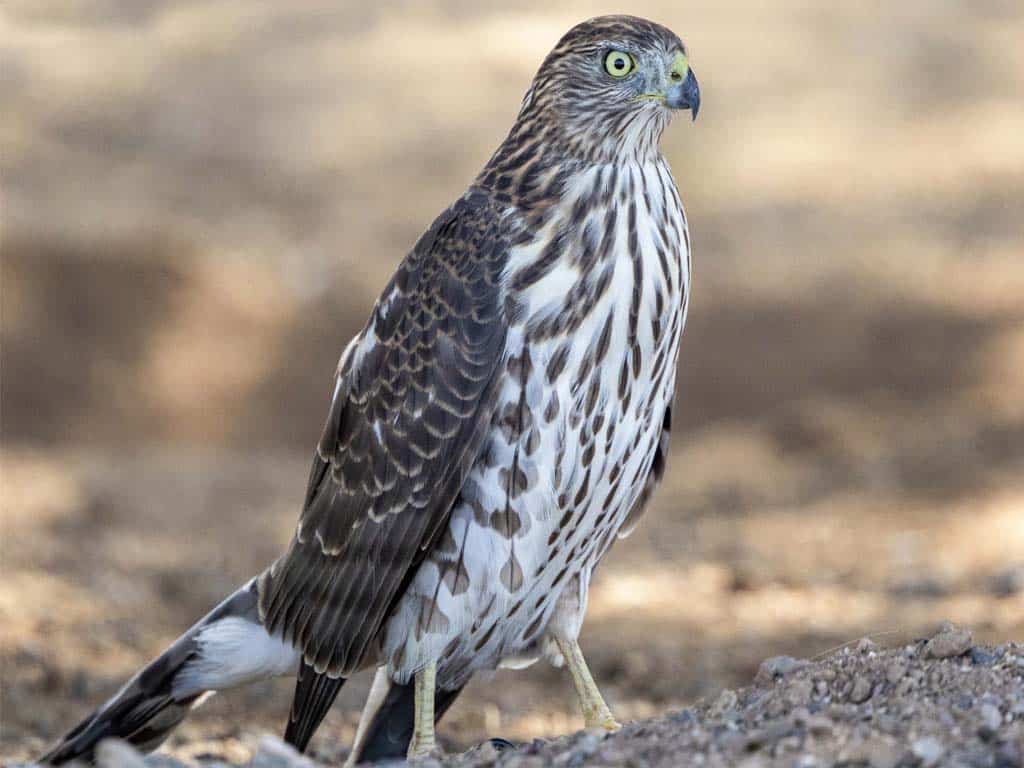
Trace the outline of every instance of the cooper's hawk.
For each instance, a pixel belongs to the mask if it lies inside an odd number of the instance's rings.
[[[688,304],[690,257],[686,217],[658,141],[674,110],[699,108],[699,89],[680,38],[662,26],[631,16],[594,18],[571,29],[542,63],[509,134],[465,194],[435,220],[384,290],[363,330],[341,356],[329,414],[315,455],[299,525],[286,554],[192,628],[45,757],[54,764],[91,753],[98,739],[114,734],[147,748],[159,744],[203,694],[271,675],[299,673],[286,738],[303,750],[346,678],[363,668],[378,668],[351,759],[424,754],[434,746],[434,722],[475,672],[547,658],[568,663],[589,726],[618,727],[588,670],[577,642],[592,572],[616,538],[628,532],[664,470],[678,350]]]

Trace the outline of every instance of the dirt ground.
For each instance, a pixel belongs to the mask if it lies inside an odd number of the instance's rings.
[[[26,760],[100,701],[214,603],[276,556],[291,535],[338,355],[406,247],[471,178],[506,131],[537,62],[572,22],[621,7],[589,2],[371,4],[118,0],[78,4],[16,0],[0,8],[3,209],[2,450],[0,457],[0,757]],[[676,723],[681,746],[729,724],[711,710],[723,691],[750,684],[767,657],[827,658],[880,682],[881,665],[949,618],[1005,652],[992,667],[945,660],[939,667],[981,686],[990,674],[1012,674],[1024,631],[1024,340],[1024,7],[1019,2],[862,4],[651,2],[625,9],[665,22],[687,39],[705,100],[698,122],[673,124],[663,142],[688,210],[694,246],[695,286],[681,358],[678,419],[667,478],[636,534],[617,545],[596,576],[582,643],[616,713],[637,722],[690,708],[699,724]],[[540,666],[474,681],[443,723],[442,732],[456,750],[495,735],[521,741],[575,732],[581,725],[565,673]],[[265,732],[281,732],[292,689],[284,680],[214,698],[171,739],[173,754],[246,762]],[[325,756],[351,740],[368,680],[348,684],[312,745]],[[892,652],[828,654],[867,635]],[[664,720],[641,738],[660,738]]]
[[[516,743],[489,740],[460,753],[443,754],[416,762],[423,768],[536,768],[576,766],[648,768],[677,768],[682,765],[703,765],[712,768],[744,768],[862,766],[869,768],[932,768],[943,765],[983,768],[1021,768],[1024,764],[1024,645],[976,646],[968,630],[946,623],[932,636],[886,650],[867,638],[815,661],[778,656],[762,662],[752,684],[738,690],[727,689],[696,705],[648,719],[631,722],[612,735],[602,730],[581,731],[565,737]],[[145,760],[121,741],[101,743],[97,756],[98,768],[187,768],[195,764],[224,767],[224,741],[186,762],[165,754]],[[316,764],[276,738],[265,736],[257,742],[249,768],[315,768],[315,764],[338,765],[347,757],[346,748],[333,745],[316,753]]]

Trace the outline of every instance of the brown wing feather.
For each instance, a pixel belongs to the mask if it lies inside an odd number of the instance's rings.
[[[489,428],[493,407],[495,374],[504,353],[507,324],[498,285],[508,248],[500,213],[483,193],[470,193],[439,217],[405,260],[379,300],[366,327],[341,360],[335,395],[311,470],[305,504],[295,536],[287,553],[275,564],[260,595],[265,626],[292,639],[315,671],[344,676],[372,661],[377,635],[415,567],[440,531]]]

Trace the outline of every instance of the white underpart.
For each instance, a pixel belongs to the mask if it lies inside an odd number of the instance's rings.
[[[438,684],[464,684],[466,672],[523,664],[548,651],[553,636],[573,640],[578,635],[586,608],[590,576],[642,491],[661,432],[663,415],[674,394],[676,357],[689,284],[689,254],[685,220],[667,164],[660,158],[643,164],[619,164],[611,284],[573,334],[564,373],[550,384],[543,372],[566,338],[528,340],[530,329],[565,310],[565,296],[579,283],[594,279],[608,261],[584,271],[567,255],[519,297],[524,304],[520,322],[509,330],[506,355],[513,359],[528,342],[533,373],[524,388],[514,377],[503,373],[498,410],[525,399],[526,408],[537,420],[554,393],[561,407],[555,420],[542,423],[537,450],[526,456],[524,436],[509,443],[497,430],[463,486],[462,502],[452,511],[448,531],[462,551],[470,588],[452,591],[450,561],[438,550],[427,556],[388,623],[384,648],[391,676],[402,683],[430,661],[438,661]],[[642,266],[637,336],[641,360],[627,407],[617,397],[622,362],[630,360],[629,313],[635,284],[634,255],[628,252],[628,203],[622,204],[619,193],[632,178],[637,219],[637,258]],[[535,240],[512,250],[505,275],[510,276],[537,260],[552,234],[568,224],[576,197],[590,191],[605,168],[594,167],[580,173],[567,187],[561,206]],[[525,474],[528,488],[510,502],[524,525],[511,539],[479,520],[479,509],[498,514],[510,503],[500,475],[515,465]],[[572,425],[571,414],[582,409],[589,384],[596,376],[599,392],[595,412],[605,415],[593,437],[585,445]],[[602,364],[582,383],[576,375],[611,315],[610,345]],[[522,586],[511,591],[501,584],[502,569],[513,557],[522,570]],[[667,273],[656,250],[659,227],[667,232],[674,225],[667,251]],[[651,323],[659,290],[663,298],[660,337],[655,339]],[[654,362],[660,355],[669,368],[654,388]],[[592,224],[602,233],[606,208],[590,213]],[[569,507],[579,510],[579,517],[562,530],[561,520]],[[588,443],[593,449],[586,483],[583,455]],[[559,496],[573,498],[581,488],[585,500],[563,506]],[[543,631],[527,642],[523,635],[538,622]],[[563,537],[555,552],[548,540],[555,535]],[[617,464],[619,481],[616,485],[609,470]],[[569,238],[576,243],[582,229]]]
[[[271,635],[260,625],[239,617],[225,617],[202,629],[196,640],[198,648],[195,658],[191,659],[173,681],[173,695],[177,698],[184,698],[203,691],[217,691],[235,687],[242,684],[279,676],[297,674],[300,656],[291,644]]]

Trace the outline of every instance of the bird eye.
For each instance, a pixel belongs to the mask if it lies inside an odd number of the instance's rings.
[[[636,65],[635,61],[631,55],[622,51],[612,51],[605,56],[604,65],[608,74],[616,78],[621,78],[627,76],[635,69]]]

